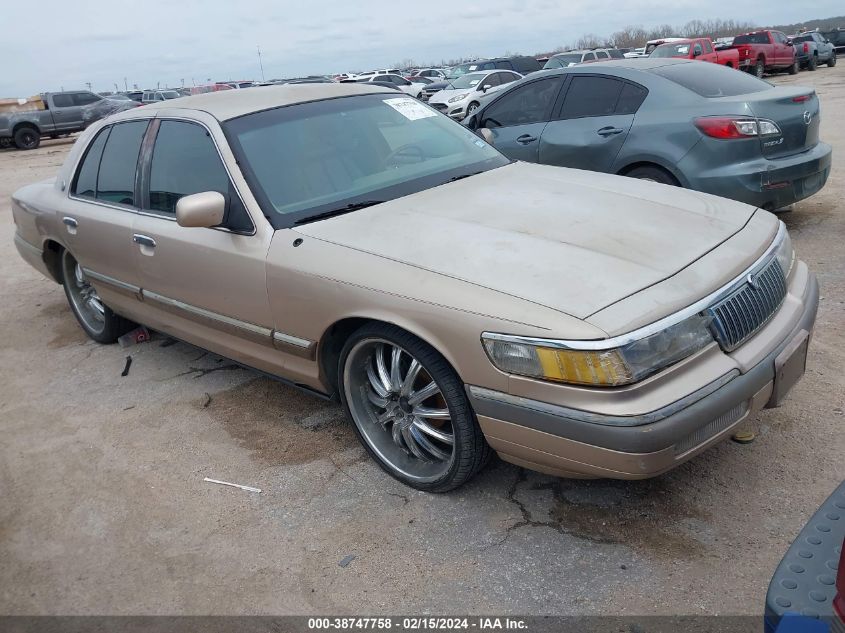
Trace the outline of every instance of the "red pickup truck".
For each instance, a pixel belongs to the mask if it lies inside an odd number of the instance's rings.
[[[650,57],[678,58],[693,59],[715,63],[734,68],[739,68],[739,51],[729,48],[720,50],[714,47],[713,42],[706,38],[694,38],[674,41],[660,45],[651,52]]]
[[[796,58],[795,50],[785,34],[779,31],[763,30],[735,36],[732,47],[738,51],[740,68],[753,73],[761,79],[765,72],[787,71],[791,74],[796,74],[799,69],[799,64]]]

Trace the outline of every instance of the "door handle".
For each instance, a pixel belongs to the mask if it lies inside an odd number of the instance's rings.
[[[624,132],[624,129],[609,126],[598,129],[597,134],[604,137],[615,135]]]
[[[133,234],[133,242],[141,246],[145,246],[151,248],[155,248],[156,244],[155,240],[151,237],[145,235],[139,234]]]
[[[521,144],[526,145],[531,143],[537,140],[537,138],[529,134],[524,134],[516,138],[516,141]]]
[[[66,216],[61,220],[66,227],[67,232],[72,235],[76,235],[77,231],[78,223],[76,219],[70,216]]]

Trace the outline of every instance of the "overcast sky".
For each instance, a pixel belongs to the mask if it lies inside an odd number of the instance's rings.
[[[842,0],[815,0],[805,3],[776,0],[466,0],[418,0],[410,3],[397,0],[328,0],[291,2],[287,0],[38,0],[33,4],[19,1],[3,3],[3,32],[0,38],[0,98],[23,96],[51,90],[84,88],[88,81],[96,92],[128,87],[175,86],[229,79],[261,79],[256,46],[261,48],[265,78],[272,78],[384,67],[408,58],[420,63],[464,56],[496,56],[508,51],[530,54],[570,43],[585,33],[606,35],[627,25],[682,24],[691,19],[723,18],[766,24],[790,23],[842,14]]]

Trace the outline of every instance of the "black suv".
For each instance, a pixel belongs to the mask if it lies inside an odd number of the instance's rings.
[[[479,60],[471,62],[464,63],[447,70],[447,81],[437,82],[428,85],[422,90],[421,99],[426,102],[435,93],[446,88],[450,81],[470,72],[493,70],[497,69],[512,70],[524,75],[540,70],[543,66],[535,58],[527,56],[513,56]]]

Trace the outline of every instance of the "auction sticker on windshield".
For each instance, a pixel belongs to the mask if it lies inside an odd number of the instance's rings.
[[[391,107],[410,120],[416,120],[436,116],[438,113],[412,98],[390,98],[383,101]]]

